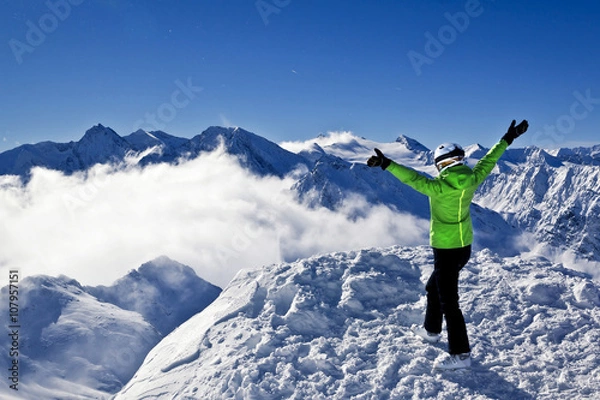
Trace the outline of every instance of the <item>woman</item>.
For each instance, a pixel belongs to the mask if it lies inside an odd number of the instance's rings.
[[[470,205],[476,189],[491,172],[498,160],[513,140],[527,131],[528,123],[525,119],[518,126],[514,119],[507,132],[472,169],[464,163],[464,150],[457,144],[447,143],[440,145],[435,151],[434,156],[439,175],[434,179],[386,158],[379,149],[374,149],[376,154],[366,162],[369,167],[379,167],[390,172],[401,181],[421,193],[429,196],[431,217],[430,230],[430,243],[433,249],[434,261],[434,269],[426,285],[427,299],[427,307],[423,326],[412,326],[412,332],[431,344],[440,340],[442,327],[442,319],[445,318],[448,335],[448,351],[450,356],[434,362],[434,370],[449,370],[469,368],[471,364],[470,349],[464,318],[459,306],[458,285],[459,272],[466,264],[470,258],[473,233],[470,211]]]

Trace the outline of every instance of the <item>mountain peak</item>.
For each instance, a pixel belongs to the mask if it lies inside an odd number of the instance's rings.
[[[182,284],[186,281],[194,278],[199,279],[193,269],[185,265],[173,260],[166,256],[163,255],[141,265],[137,271],[141,277],[149,280],[153,280],[172,285]]]
[[[112,160],[121,160],[131,148],[128,142],[120,136],[111,128],[98,124],[87,130],[81,140],[76,143],[73,150],[83,165],[90,166],[99,163],[103,163]]]
[[[584,165],[600,165],[600,145],[595,145],[588,148],[583,147],[571,148],[561,148],[547,152],[551,155],[558,158],[563,161],[581,164]]]
[[[210,126],[200,134],[208,137],[217,136],[223,136],[227,138],[231,138],[235,136],[242,137],[257,137],[259,136],[242,128],[238,127]]]
[[[100,302],[83,289],[78,282],[63,275],[56,278],[43,275],[25,277],[21,282],[23,290],[18,295],[22,306],[19,317],[21,341],[18,352],[22,357],[22,373],[24,378],[18,388],[21,396],[26,399],[64,398],[79,394],[86,398],[104,398],[103,394],[116,391],[131,378],[147,353],[160,339],[159,333],[138,314],[120,309],[113,305]],[[8,349],[10,337],[0,338],[0,348]],[[8,302],[8,291],[5,286],[0,293],[0,300]],[[74,395],[68,396],[64,390],[71,391]]]
[[[417,152],[430,152],[430,150],[425,146],[421,144],[421,143],[414,139],[404,135],[400,135],[396,140],[397,143],[401,143],[402,144],[409,150]]]
[[[153,134],[142,129],[139,129],[129,135],[128,137],[148,137],[150,138],[157,139]]]
[[[99,123],[86,131],[80,142],[86,140],[102,138],[117,138],[122,139],[115,131],[108,127],[106,127]]]
[[[467,146],[464,148],[466,156],[466,157],[470,158],[474,158],[478,159],[481,158],[487,153],[488,149],[485,148],[481,145],[477,143],[472,145]]]
[[[54,289],[61,290],[65,289],[72,290],[83,290],[83,286],[76,280],[64,275],[60,275],[56,277],[45,275],[33,275],[25,278],[22,283],[29,288],[35,287],[56,290]]]
[[[109,287],[102,286],[85,288],[87,291],[95,296],[100,300],[116,305],[123,309],[138,312],[158,330],[161,334],[165,335],[172,331],[175,327],[208,305],[217,297],[221,290],[217,287],[197,276],[192,268],[171,259],[166,256],[161,256],[143,264],[137,270],[133,270]]]
[[[238,157],[243,165],[259,175],[273,174],[281,177],[292,171],[300,164],[306,164],[307,160],[296,154],[286,150],[265,138],[238,127],[231,127],[211,126],[200,134],[191,139],[198,151],[213,151],[222,144],[227,152]]]

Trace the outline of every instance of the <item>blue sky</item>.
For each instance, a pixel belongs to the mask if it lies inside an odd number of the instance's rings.
[[[161,1],[73,0],[19,1],[1,0],[0,47],[0,152],[25,143],[78,140],[90,126],[101,122],[124,137],[139,127],[149,130],[160,129],[177,136],[192,137],[212,125],[240,126],[276,142],[308,139],[331,130],[351,130],[357,135],[384,142],[392,141],[400,134],[411,136],[431,148],[444,141],[492,145],[505,131],[512,118],[530,120],[530,132],[517,143],[521,146],[563,147],[600,142],[600,23],[600,3],[593,1],[568,2],[552,0],[543,3],[501,0],[438,1],[297,0]]]

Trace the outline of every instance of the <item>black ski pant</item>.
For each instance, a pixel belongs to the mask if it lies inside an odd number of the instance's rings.
[[[434,270],[426,285],[427,297],[427,305],[424,326],[427,331],[433,333],[441,333],[442,327],[442,318],[445,318],[448,336],[449,354],[458,354],[470,352],[470,348],[464,318],[459,306],[458,285],[459,273],[469,260],[471,253],[471,245],[462,248],[450,249],[439,249],[433,248],[434,260]]]

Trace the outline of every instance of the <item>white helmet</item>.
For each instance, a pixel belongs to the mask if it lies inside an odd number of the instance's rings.
[[[434,161],[439,173],[446,169],[453,166],[463,164],[463,161],[465,153],[461,146],[457,144],[451,143],[443,143],[437,147],[434,153]]]

